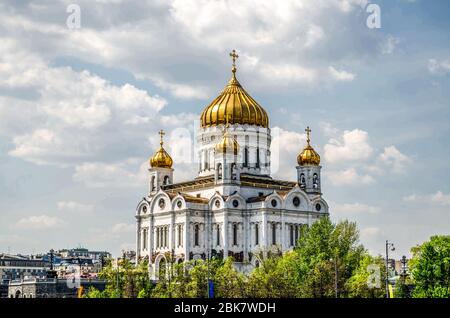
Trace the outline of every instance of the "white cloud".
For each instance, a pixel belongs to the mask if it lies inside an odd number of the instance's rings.
[[[47,215],[40,215],[38,216],[33,216],[22,218],[15,224],[15,227],[22,230],[42,230],[60,227],[65,223],[62,220],[56,217],[52,217]]]
[[[368,144],[368,134],[366,131],[355,129],[351,131],[344,131],[342,138],[338,139],[330,139],[328,143],[324,147],[324,157],[327,162],[332,163],[356,161],[362,161],[366,160],[371,157],[373,151],[372,147]]]
[[[304,147],[306,143],[306,135],[291,131],[285,130],[279,127],[274,127],[272,130],[271,157],[271,172],[278,178],[283,178],[289,180],[293,180],[296,176],[295,166],[297,165],[297,157]]]
[[[361,240],[365,240],[363,241],[369,240],[373,240],[373,239],[381,237],[383,235],[383,231],[378,227],[366,227],[360,230],[360,232]]]
[[[411,159],[407,156],[402,153],[394,146],[384,147],[384,152],[379,155],[379,159],[383,165],[385,165],[391,167],[393,172],[399,173],[404,172],[405,169],[408,164],[411,163]]]
[[[148,167],[148,162],[143,162],[140,166],[138,171],[132,172],[131,170],[136,167],[136,165],[125,162],[112,163],[96,162],[86,162],[76,166],[73,176],[74,181],[83,183],[85,186],[93,188],[114,187],[136,187],[145,188],[147,175],[146,170]]]
[[[438,206],[450,206],[450,194],[445,194],[441,191],[437,191],[436,193],[432,194],[421,195],[417,194],[412,194],[408,196],[403,197],[403,201],[411,203],[417,203],[430,204]]]
[[[84,204],[79,202],[71,201],[59,201],[58,203],[57,201],[57,206],[58,210],[62,211],[75,212],[91,212],[94,210],[94,206],[90,204]]]
[[[450,60],[445,60],[439,61],[435,59],[429,59],[428,62],[428,69],[431,74],[438,75],[444,75],[450,72]]]
[[[355,168],[347,168],[349,169],[334,171],[330,171],[323,174],[334,186],[341,186],[345,185],[348,186],[366,185],[374,183],[375,179],[371,176],[367,174],[359,174]]]
[[[351,81],[355,79],[356,75],[352,73],[342,70],[340,71],[333,67],[334,66],[329,66],[328,71],[329,69],[329,72],[332,77],[333,78],[338,81]]]
[[[111,228],[111,232],[115,234],[119,234],[126,233],[134,232],[136,228],[135,229],[135,225],[131,224],[123,223],[116,223],[118,224],[114,224]]]
[[[343,204],[333,202],[329,202],[330,209],[333,214],[340,216],[365,215],[370,214],[377,214],[381,212],[380,208],[375,206],[371,206],[366,204],[357,202],[353,203],[341,203]]]

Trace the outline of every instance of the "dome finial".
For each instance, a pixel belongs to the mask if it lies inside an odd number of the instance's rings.
[[[309,126],[308,125],[306,129],[305,130],[305,131],[307,134],[307,144],[310,145],[310,134],[312,130],[311,130]]]
[[[300,166],[308,165],[319,166],[320,162],[320,156],[313,148],[310,144],[311,139],[310,138],[310,134],[312,130],[311,130],[309,126],[305,129],[305,131],[307,135],[307,145],[299,155],[298,154],[297,161]]]
[[[166,133],[161,129],[158,133],[160,136],[160,148],[150,159],[150,166],[153,168],[171,168],[173,163],[173,160],[163,147],[163,137]]]
[[[165,132],[161,129],[158,133],[160,136],[160,146],[164,145],[163,144],[163,137],[165,134]]]
[[[239,58],[239,55],[237,54],[235,49],[234,48],[230,54],[229,52],[230,57],[232,57],[232,70],[233,76],[234,78],[237,69],[236,68],[236,63],[235,63],[237,58]]]

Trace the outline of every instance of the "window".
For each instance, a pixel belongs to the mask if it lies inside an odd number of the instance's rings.
[[[151,181],[150,185],[151,187],[151,191],[155,191],[156,187],[155,178],[154,176],[151,177]]]
[[[167,240],[168,232],[168,228],[166,227],[164,227],[164,247],[167,248],[168,246],[168,238]]]
[[[194,246],[199,246],[199,226],[197,223],[194,227]]]
[[[164,181],[164,185],[168,185],[169,183],[169,176],[165,176],[164,179],[163,183]]]
[[[317,189],[318,187],[318,175],[315,173],[313,176],[313,188]]]
[[[256,167],[259,168],[260,166],[260,152],[258,147],[256,150]]]
[[[182,247],[182,225],[178,225],[178,246],[181,247]]]
[[[220,225],[217,225],[216,228],[216,245],[219,246],[220,246]]]
[[[159,237],[160,233],[160,228],[157,228],[156,231],[156,247],[159,248],[160,246],[160,235]]]
[[[288,226],[290,227],[290,246],[293,246],[294,244],[294,226],[292,225]]]
[[[275,245],[276,245],[276,223],[272,223],[272,244]]]
[[[236,164],[234,163],[233,162],[231,166],[232,180],[236,180],[237,179],[236,174]]]
[[[259,225],[257,224],[255,224],[255,245],[259,245]]]
[[[300,205],[300,198],[296,196],[296,197],[293,198],[293,204],[296,208],[297,207]]]
[[[304,187],[306,183],[305,176],[303,173],[300,175],[300,186],[303,187]]]
[[[244,167],[248,167],[249,156],[248,155],[248,147],[245,147],[244,150]]]
[[[295,225],[295,246],[297,246],[299,237],[299,233],[300,227],[299,225]]]
[[[277,205],[277,200],[273,199],[272,198],[271,203],[272,207],[276,207]]]
[[[237,208],[239,205],[239,201],[237,200],[233,200],[232,204],[234,208]]]
[[[237,224],[233,224],[233,245],[237,245],[237,233],[238,227],[237,229]]]
[[[146,250],[147,248],[147,229],[144,229],[143,232],[143,250]]]
[[[218,169],[217,175],[218,173],[218,180],[221,180],[222,178],[222,165],[220,162],[217,166],[217,171]]]

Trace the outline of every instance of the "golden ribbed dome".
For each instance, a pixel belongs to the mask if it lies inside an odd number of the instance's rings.
[[[229,135],[227,130],[226,130],[220,142],[216,144],[215,149],[215,153],[232,153],[235,155],[237,155],[239,149],[239,145],[235,138]]]
[[[260,126],[267,128],[269,127],[269,120],[266,112],[244,89],[236,78],[236,73],[235,60],[238,56],[233,49],[233,52],[229,55],[233,57],[232,77],[224,89],[203,111],[200,119],[202,128],[214,126],[227,123],[225,118],[229,116],[229,124],[244,124]]]
[[[163,138],[164,132],[161,130],[159,133],[161,137],[160,144],[160,148],[150,159],[150,166],[153,168],[171,168],[173,164],[173,160],[163,147]]]
[[[313,148],[310,144],[310,134],[311,130],[308,126],[306,130],[307,134],[307,145],[299,155],[298,154],[297,160],[298,164],[303,166],[304,165],[311,165],[318,166],[320,163],[320,156]]]

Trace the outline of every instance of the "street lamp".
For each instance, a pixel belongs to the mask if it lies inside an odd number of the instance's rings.
[[[395,249],[394,244],[386,240],[386,277],[385,281],[386,293],[386,298],[389,298],[389,269],[388,271],[389,265],[389,250],[394,251]]]
[[[335,298],[338,298],[338,275],[337,260],[337,256],[333,258],[330,258],[331,263],[332,262],[334,261],[335,278]]]

